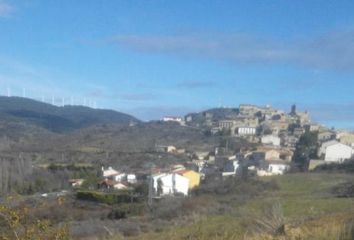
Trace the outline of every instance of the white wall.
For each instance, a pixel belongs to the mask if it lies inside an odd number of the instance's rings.
[[[161,174],[163,175],[154,176],[153,179],[153,187],[156,193],[158,190],[158,181],[160,180],[162,184],[161,185],[162,191],[161,195],[172,195],[176,193],[181,193],[186,196],[188,195],[189,185],[189,179],[180,175],[176,174]]]
[[[289,166],[285,164],[269,164],[268,168],[268,172],[269,172],[276,175],[281,175],[285,173],[289,168]]]
[[[239,128],[238,129],[238,135],[255,135],[256,133],[256,128],[250,127],[241,127]]]
[[[350,147],[346,145],[339,143],[338,144],[332,145],[327,147],[325,151],[325,161],[337,162],[341,162],[344,160],[349,159],[352,157],[353,153],[353,149]]]
[[[280,146],[280,141],[281,141],[279,137],[271,135],[266,135],[268,136],[263,136],[261,140],[262,144],[270,144],[276,146]]]

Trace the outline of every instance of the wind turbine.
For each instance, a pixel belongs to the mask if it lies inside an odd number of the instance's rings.
[[[7,91],[7,96],[10,97],[11,97],[11,90],[8,86]]]

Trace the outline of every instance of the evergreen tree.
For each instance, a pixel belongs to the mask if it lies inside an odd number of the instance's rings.
[[[296,146],[296,148],[293,159],[293,162],[297,164],[297,165],[301,171],[306,171],[308,168],[309,163],[310,159],[317,158],[318,140],[318,132],[305,132],[300,138]]]

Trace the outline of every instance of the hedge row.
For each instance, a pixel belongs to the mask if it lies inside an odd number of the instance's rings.
[[[134,196],[129,192],[115,193],[110,193],[94,191],[78,191],[76,197],[77,195],[77,199],[102,203],[113,205],[113,204],[130,203],[134,203],[138,202],[138,197]]]

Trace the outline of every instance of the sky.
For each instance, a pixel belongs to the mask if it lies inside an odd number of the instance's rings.
[[[354,129],[354,1],[350,0],[229,0],[177,0],[120,0],[110,1],[88,0],[62,0],[58,1],[38,0],[0,0],[0,94],[31,97],[40,100],[62,104],[88,105],[129,113],[143,120],[158,119],[165,115],[181,115],[214,107],[236,107],[242,103],[268,105],[288,111],[293,103],[301,110],[309,110],[313,120],[331,127]]]

